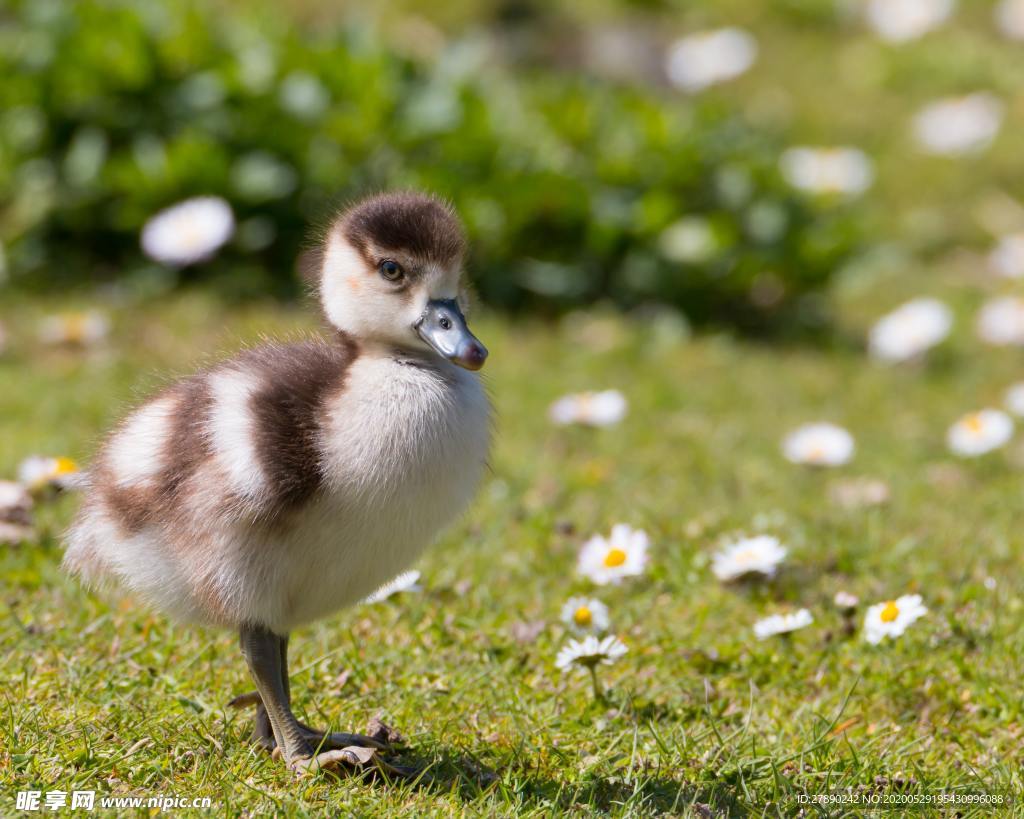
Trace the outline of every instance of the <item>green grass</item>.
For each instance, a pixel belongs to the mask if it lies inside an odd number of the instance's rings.
[[[944,450],[944,430],[960,413],[999,401],[1004,388],[1019,376],[1019,354],[981,350],[962,317],[956,337],[926,368],[891,369],[869,364],[857,347],[837,341],[820,349],[768,348],[721,337],[682,340],[668,325],[593,314],[551,327],[486,318],[475,323],[493,355],[486,371],[499,418],[492,470],[470,511],[420,562],[427,591],[345,611],[294,636],[293,684],[300,718],[352,731],[379,713],[408,736],[402,760],[425,770],[415,783],[317,777],[297,782],[276,762],[247,746],[248,715],[224,707],[229,698],[251,687],[233,635],[173,625],[129,599],[108,600],[86,593],[59,572],[60,534],[77,501],[71,496],[39,509],[40,542],[0,551],[0,814],[14,813],[14,791],[94,789],[100,794],[210,796],[220,813],[430,815],[687,814],[699,803],[735,815],[793,815],[797,796],[829,790],[962,789],[1021,793],[1022,699],[1021,444],[975,462],[957,461]],[[159,305],[114,305],[115,333],[108,346],[84,353],[39,350],[32,340],[37,315],[54,305],[18,304],[4,311],[14,347],[0,362],[0,475],[33,451],[88,459],[98,435],[139,395],[220,349],[309,327],[305,311],[266,307],[229,310],[187,294]],[[557,614],[566,596],[591,588],[574,575],[574,555],[585,537],[621,521],[645,528],[653,540],[649,575],[599,592],[630,652],[604,675],[610,701],[594,703],[586,677],[558,674],[552,661],[565,636]],[[875,648],[845,634],[830,598],[842,588],[872,602],[915,590],[931,611],[899,640]],[[739,532],[775,533],[791,547],[790,558],[774,583],[725,588],[709,572],[708,557],[720,538]],[[819,418],[843,423],[857,436],[854,464],[831,472],[802,471],[781,459],[778,440],[794,425]],[[546,406],[566,390],[620,388],[630,399],[630,415],[618,428],[597,431],[552,428]],[[890,505],[846,511],[829,500],[834,482],[857,475],[885,479],[893,491]],[[808,606],[817,622],[787,640],[755,641],[750,626],[759,617],[789,605]],[[533,642],[516,640],[523,624],[543,624]]]

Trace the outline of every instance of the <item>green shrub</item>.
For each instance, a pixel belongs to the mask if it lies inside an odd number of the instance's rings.
[[[563,74],[531,71],[514,77],[497,67],[481,42],[455,41],[430,63],[399,56],[358,28],[301,32],[239,13],[219,14],[188,3],[24,0],[0,15],[0,200],[0,235],[11,285],[47,289],[119,279],[140,285],[203,278],[239,294],[289,294],[295,289],[294,263],[312,222],[321,221],[337,204],[365,192],[400,186],[429,189],[453,199],[466,221],[474,249],[473,276],[484,299],[497,307],[550,313],[603,299],[628,307],[657,301],[676,306],[697,322],[716,320],[757,328],[807,313],[799,310],[849,256],[857,243],[856,219],[841,203],[811,202],[790,191],[777,175],[778,145],[719,106]],[[154,212],[187,196],[207,192],[228,198],[240,223],[236,238],[214,260],[182,272],[162,270],[141,256],[138,231]]]

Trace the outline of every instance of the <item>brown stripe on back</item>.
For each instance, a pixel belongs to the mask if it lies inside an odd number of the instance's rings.
[[[154,524],[167,525],[175,519],[183,485],[196,471],[201,461],[211,455],[205,431],[211,400],[205,372],[178,382],[155,396],[151,401],[172,397],[175,401],[174,408],[170,415],[170,424],[162,448],[164,466],[156,477],[155,484],[126,487],[117,485],[116,479],[105,462],[100,461],[98,474],[107,506],[123,529],[135,535],[148,525]]]
[[[160,477],[162,499],[171,509],[179,499],[183,485],[197,470],[200,463],[212,455],[206,429],[211,410],[212,399],[207,378],[208,374],[204,372],[185,379],[172,387],[178,395],[178,404],[172,419],[172,424],[165,446],[164,454],[166,465]]]
[[[254,419],[255,448],[269,487],[270,495],[264,517],[272,518],[309,500],[322,486],[324,478],[318,438],[321,410],[325,396],[340,387],[351,364],[357,356],[356,346],[349,336],[342,335],[336,344],[317,341],[266,345],[243,354],[240,360],[241,366],[257,368],[263,384],[253,396],[251,407]]]
[[[116,486],[112,478],[108,478],[104,486],[103,496],[107,509],[125,532],[132,535],[137,534],[149,524],[154,522],[157,509],[156,491],[148,488]]]

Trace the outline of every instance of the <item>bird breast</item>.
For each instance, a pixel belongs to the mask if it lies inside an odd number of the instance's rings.
[[[322,427],[323,473],[327,496],[376,512],[386,508],[397,514],[450,517],[476,485],[488,453],[489,413],[486,397],[477,375],[452,367],[440,370],[391,359],[359,358],[352,364],[341,391],[326,402]]]
[[[324,485],[320,498],[303,513],[293,518],[294,530],[285,535],[291,555],[287,586],[292,590],[287,620],[302,623],[365,596],[409,566],[442,529],[464,510],[478,485],[487,457],[489,441],[489,406],[477,375],[454,368],[442,370],[402,363],[392,359],[359,358],[352,364],[341,390],[325,403],[320,444]]]

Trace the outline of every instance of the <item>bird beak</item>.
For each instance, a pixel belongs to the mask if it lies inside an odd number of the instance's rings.
[[[471,370],[480,370],[489,353],[482,343],[469,331],[464,316],[454,299],[435,299],[428,302],[425,310],[413,326],[421,338],[443,357],[464,368]]]

